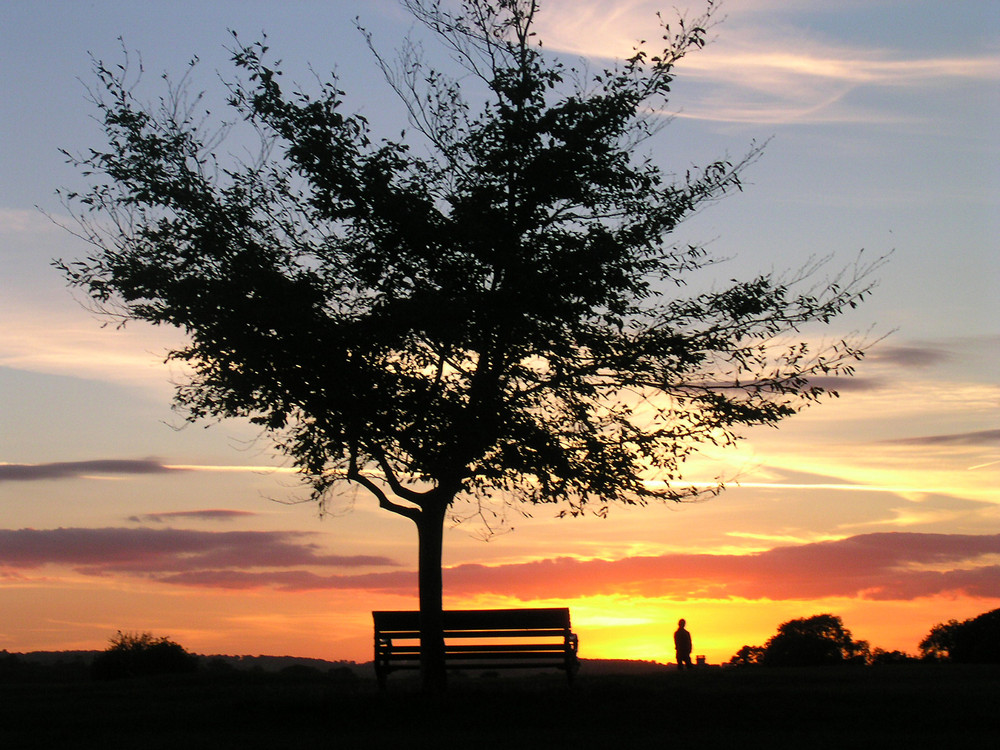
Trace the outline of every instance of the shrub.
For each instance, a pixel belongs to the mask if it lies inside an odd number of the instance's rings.
[[[155,637],[149,633],[133,633],[118,631],[117,635],[110,639],[110,646],[95,658],[92,667],[92,673],[95,678],[105,680],[158,675],[191,673],[198,669],[198,657],[189,653],[181,646],[165,637]]]

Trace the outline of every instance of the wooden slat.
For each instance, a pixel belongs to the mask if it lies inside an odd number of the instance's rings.
[[[446,645],[446,653],[481,652],[531,652],[554,651],[564,652],[567,650],[565,644],[561,642],[556,644],[495,644],[457,645],[459,644]]]
[[[470,630],[491,630],[510,629],[514,630],[537,629],[568,629],[570,625],[569,608],[536,608],[530,609],[487,610],[448,610],[443,613],[444,628],[451,631]],[[379,633],[394,631],[419,631],[419,611],[375,611],[373,615],[375,628]]]
[[[569,608],[537,608],[531,609],[486,610],[453,610],[444,612],[444,627],[448,630],[508,629],[564,629],[570,627]]]

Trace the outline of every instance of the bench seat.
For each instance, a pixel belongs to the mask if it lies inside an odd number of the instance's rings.
[[[537,608],[532,609],[474,610],[452,610],[443,612],[446,667],[463,669],[555,668],[564,670],[571,681],[579,667],[577,636],[571,630],[569,608]],[[420,651],[419,611],[377,611],[372,613],[374,622],[374,666],[380,687],[384,689],[387,676],[393,671],[419,669]]]

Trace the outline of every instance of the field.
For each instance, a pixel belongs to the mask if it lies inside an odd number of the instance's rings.
[[[373,682],[314,673],[197,675],[100,683],[86,682],[0,684],[0,748],[123,748],[196,750],[202,748],[432,748],[598,748],[616,750],[651,747],[716,748],[950,748],[990,748],[1000,739],[1000,668],[951,665],[907,664],[875,667],[779,670],[706,668],[695,672],[621,675],[581,673],[571,688],[560,674],[452,677],[448,695],[438,702],[423,698],[411,676],[392,676],[386,694],[380,696]]]

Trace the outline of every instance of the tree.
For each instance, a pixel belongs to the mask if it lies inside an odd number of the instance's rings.
[[[889,651],[878,647],[872,649],[869,661],[870,665],[889,665],[915,663],[919,661],[917,658],[907,653],[896,650]]]
[[[118,631],[117,635],[110,639],[110,646],[95,658],[91,666],[92,673],[96,679],[106,680],[136,677],[191,673],[198,669],[198,657],[189,653],[180,645],[164,637],[155,637],[149,633],[133,633]]]
[[[961,622],[952,619],[946,623],[935,625],[919,645],[922,657],[927,660],[944,660],[960,663],[1000,663],[1000,609],[996,609]]]
[[[729,664],[736,666],[755,666],[763,664],[765,652],[765,648],[761,646],[753,646],[745,645],[731,657]]]
[[[825,284],[808,280],[816,267],[785,278],[771,273],[704,293],[678,294],[688,276],[714,262],[704,249],[667,242],[677,223],[697,208],[740,188],[740,174],[761,150],[671,177],[639,152],[636,145],[658,133],[676,62],[704,44],[713,8],[697,21],[661,28],[662,52],[638,48],[630,59],[591,75],[546,55],[534,37],[536,0],[465,0],[445,7],[432,0],[400,0],[465,67],[459,80],[431,68],[410,45],[395,64],[375,51],[375,60],[409,109],[413,135],[374,142],[365,118],[343,113],[344,96],[335,78],[311,95],[299,87],[288,92],[264,42],[235,41],[229,99],[238,122],[261,135],[261,158],[241,163],[219,150],[220,132],[181,83],[151,106],[138,101],[128,69],[96,63],[95,97],[109,145],[69,159],[94,180],[88,190],[64,194],[94,250],[85,260],[57,263],[70,281],[115,315],[183,329],[190,342],[168,356],[191,367],[191,380],[177,387],[176,403],[190,419],[246,417],[266,430],[302,473],[320,504],[344,481],[364,487],[384,509],[412,520],[417,528],[424,684],[443,686],[441,552],[443,524],[459,503],[554,504],[570,515],[657,500],[682,501],[704,491],[682,483],[682,462],[702,444],[731,445],[745,426],[774,425],[824,394],[817,377],[850,373],[862,351],[847,341],[816,352],[793,338],[805,324],[825,323],[866,296],[871,286],[864,269],[847,270]],[[463,90],[488,92],[478,105],[463,98]]]
[[[932,627],[927,636],[920,642],[919,647],[922,659],[929,661],[947,661],[954,644],[954,634],[960,623],[953,619],[945,623],[939,623]]]
[[[769,666],[816,666],[846,663],[867,663],[869,656],[869,644],[865,641],[854,641],[851,632],[845,628],[840,617],[829,614],[821,614],[810,617],[791,620],[780,625],[776,634],[765,645],[762,663]]]

